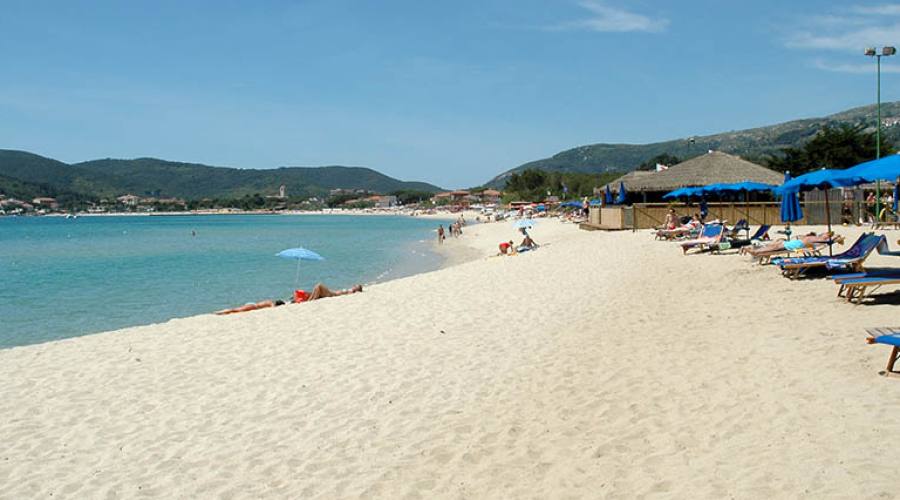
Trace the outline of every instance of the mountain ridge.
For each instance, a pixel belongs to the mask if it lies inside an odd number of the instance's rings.
[[[643,163],[661,154],[672,154],[684,160],[703,154],[710,150],[716,150],[740,156],[751,161],[759,162],[769,155],[778,155],[785,148],[801,146],[811,139],[823,126],[842,124],[862,125],[872,124],[870,128],[874,129],[876,105],[868,105],[848,109],[825,116],[792,120],[771,125],[699,136],[679,138],[646,144],[600,143],[578,146],[555,154],[549,157],[528,162],[507,170],[489,180],[485,185],[497,188],[503,187],[510,174],[532,168],[547,171],[594,173],[617,171],[625,173],[634,170]],[[882,122],[887,121],[893,125],[900,122],[891,121],[896,117],[900,117],[900,101],[882,103]],[[889,126],[881,128],[887,140],[896,143],[900,138],[900,126]]]
[[[61,192],[102,197],[118,196],[127,193],[189,199],[214,198],[233,198],[256,194],[276,194],[283,184],[290,196],[323,196],[333,189],[350,189],[384,193],[403,190],[436,192],[442,190],[437,186],[423,182],[399,180],[367,167],[347,166],[331,166],[313,167],[283,166],[271,169],[247,169],[172,161],[146,157],[131,159],[98,159],[69,164],[26,151],[0,149],[0,193],[4,186],[2,178],[14,179],[26,185],[41,185]]]

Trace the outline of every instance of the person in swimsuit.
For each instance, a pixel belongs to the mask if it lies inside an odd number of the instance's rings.
[[[281,300],[272,301],[272,299],[255,303],[249,303],[243,306],[229,309],[220,310],[215,312],[216,315],[225,315],[261,309],[281,306],[285,304],[285,302]]]
[[[813,249],[818,245],[827,244],[832,241],[843,245],[844,238],[840,236],[835,236],[833,232],[827,232],[818,235],[814,233],[810,233],[797,239],[789,240],[777,240],[765,245],[747,249],[745,253],[755,256],[768,253],[782,251],[796,251],[804,249]]]
[[[317,283],[308,297],[307,301],[317,300],[323,298],[341,296],[360,292],[364,291],[362,285],[358,284],[349,289],[334,291],[331,290],[322,283]]]

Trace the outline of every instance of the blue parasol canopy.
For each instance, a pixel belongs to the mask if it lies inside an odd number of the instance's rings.
[[[298,247],[296,248],[286,249],[276,254],[276,256],[288,259],[315,261],[321,261],[325,258],[313,251],[302,247]]]
[[[284,258],[297,260],[297,267],[295,279],[295,287],[299,282],[300,266],[300,262],[304,260],[311,261],[322,261],[326,259],[314,251],[301,247],[297,247],[284,250],[276,254],[276,256]]]
[[[582,202],[578,201],[565,201],[560,204],[561,207],[582,208],[583,208]]]
[[[514,227],[518,229],[527,228],[532,228],[534,225],[534,221],[531,219],[521,219],[514,222]]]
[[[709,185],[701,188],[704,194],[713,193],[740,192],[763,191],[771,191],[777,187],[774,185],[748,181],[733,183],[718,183]]]
[[[895,154],[886,156],[882,158],[862,163],[848,169],[837,171],[836,176],[841,182],[846,182],[841,186],[847,186],[879,181],[893,181],[900,177],[900,155]]]
[[[613,203],[613,198],[611,190],[608,184],[607,184],[605,192],[604,201],[605,205],[612,205]]]
[[[665,199],[684,197],[700,196],[702,192],[703,187],[684,187],[673,190],[662,197]]]
[[[617,199],[616,200],[616,204],[625,204],[626,200],[627,192],[623,181],[620,181]]]
[[[830,188],[851,186],[867,182],[857,175],[847,173],[847,170],[821,169],[790,179],[780,186],[775,188],[774,192],[779,195],[783,195],[788,192],[795,192],[806,191],[816,189],[830,189]]]

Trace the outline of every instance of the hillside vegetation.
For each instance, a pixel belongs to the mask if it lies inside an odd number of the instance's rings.
[[[66,193],[99,197],[112,197],[128,193],[144,196],[173,197],[191,200],[206,198],[236,198],[257,194],[271,195],[277,193],[280,186],[285,185],[289,196],[322,196],[332,189],[359,189],[371,192],[418,191],[435,192],[441,190],[436,186],[421,182],[406,182],[395,179],[368,168],[336,166],[318,167],[285,167],[274,169],[239,169],[168,161],[150,158],[127,160],[107,159],[68,164],[28,152],[0,149],[0,193],[21,193],[16,196],[59,195]]]
[[[814,138],[819,131],[827,126],[848,125],[874,129],[876,110],[874,105],[852,109],[824,117],[796,120],[769,126],[648,144],[596,144],[582,146],[561,152],[549,158],[529,162],[509,170],[490,180],[486,185],[502,188],[512,173],[533,169],[564,172],[597,173],[618,171],[625,172],[634,170],[651,158],[661,155],[673,155],[684,160],[701,155],[711,149],[737,155],[754,162],[762,163],[770,156],[781,156],[786,148],[798,148]],[[882,118],[900,117],[900,102],[882,103]],[[897,143],[900,138],[900,125],[882,128],[886,142]]]

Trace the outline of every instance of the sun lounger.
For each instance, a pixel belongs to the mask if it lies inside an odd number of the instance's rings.
[[[719,243],[723,237],[725,232],[725,227],[720,224],[711,225],[704,226],[704,227],[699,238],[682,242],[681,245],[684,255],[691,249],[698,248],[702,249],[711,245]]]
[[[863,269],[863,263],[875,249],[886,245],[886,240],[883,235],[879,236],[872,233],[864,233],[848,250],[840,254],[828,257],[829,256],[785,258],[780,260],[778,264],[782,271],[783,275],[791,279],[795,279],[814,269],[824,269],[828,270],[841,269],[846,269],[860,273]]]
[[[670,230],[664,229],[657,230],[655,233],[655,239],[660,240],[660,239],[669,241],[681,238],[696,238],[700,233],[702,226],[693,227],[683,226]]]
[[[892,346],[892,348],[886,368],[885,375],[900,375],[894,368],[897,361],[900,360],[900,328],[875,328],[866,330],[869,336],[866,341],[870,344],[880,344]]]
[[[768,232],[771,226],[767,225],[761,225],[753,235],[745,239],[730,239],[726,241],[721,241],[718,243],[710,246],[710,250],[714,252],[719,252],[730,249],[740,249],[748,246],[757,241],[768,239]]]
[[[881,220],[877,220],[873,222],[872,227],[873,230],[884,229],[900,229],[900,215],[893,211],[891,207],[885,206],[882,210]]]

